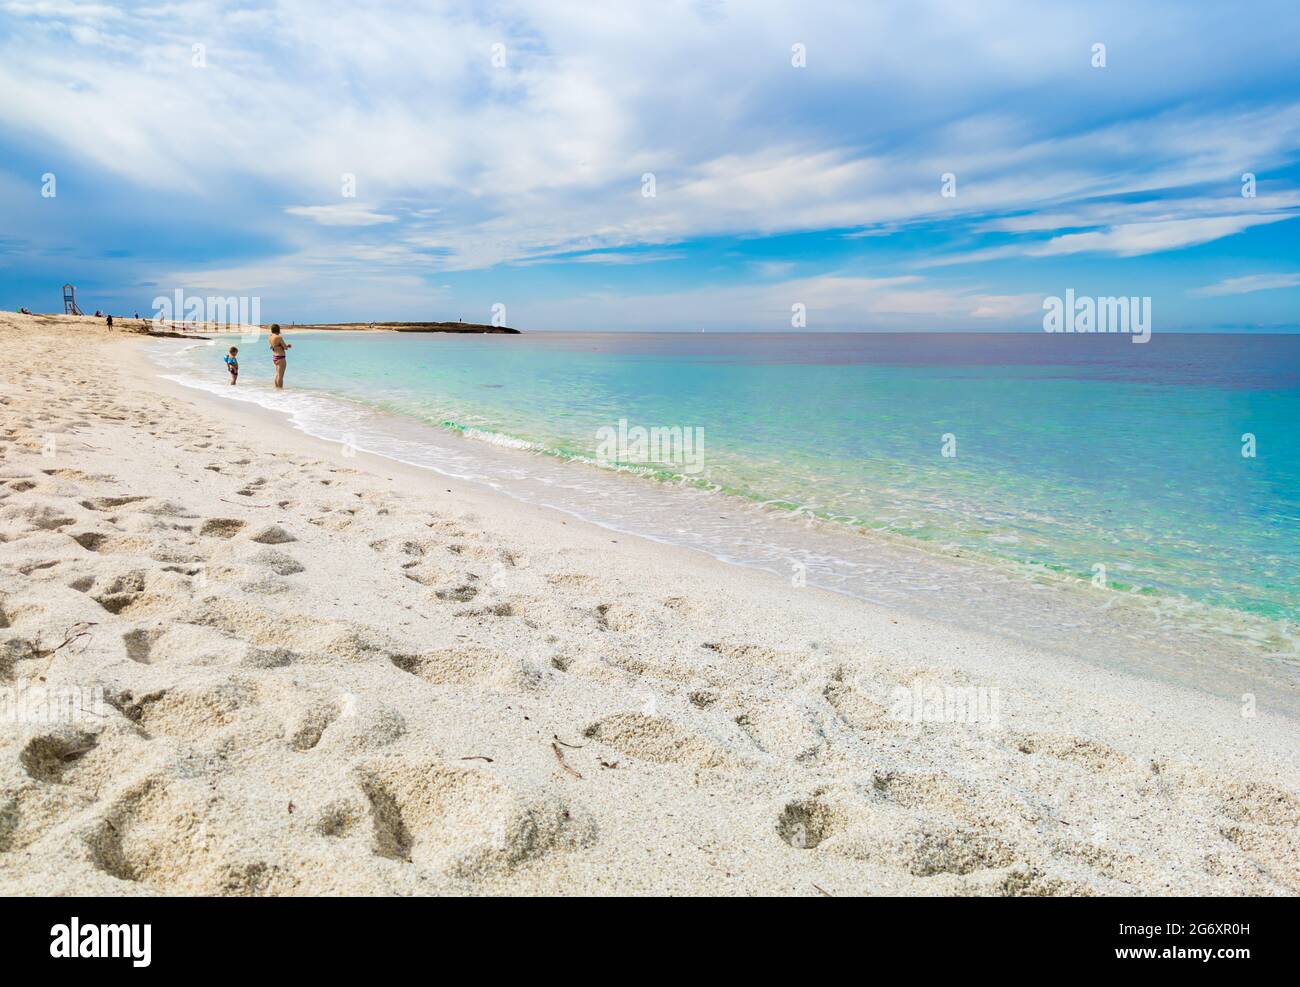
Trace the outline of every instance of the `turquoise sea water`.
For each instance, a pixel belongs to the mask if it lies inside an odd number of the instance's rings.
[[[380,424],[370,411],[425,425],[427,441],[447,462],[478,447],[515,447],[535,454],[515,459],[520,477],[565,465],[554,486],[596,484],[603,428],[645,426],[703,430],[702,471],[686,475],[680,462],[621,462],[649,475],[623,482],[614,501],[640,498],[637,485],[656,487],[657,527],[666,540],[686,541],[707,522],[695,518],[702,489],[764,506],[765,514],[823,518],[820,529],[855,535],[868,528],[939,550],[1075,579],[1112,592],[1192,603],[1277,624],[1262,636],[1292,642],[1300,603],[1300,336],[1158,335],[1142,346],[1127,337],[1030,334],[648,334],[542,333],[511,336],[316,333],[293,335],[285,395],[271,395],[265,340],[241,341],[240,397],[291,409],[300,426],[413,461],[420,435]],[[169,347],[164,358],[186,381],[224,385],[220,346]],[[751,528],[709,532],[714,554],[744,556]],[[662,500],[664,488],[680,486],[684,515],[674,519]],[[1247,434],[1254,437],[1254,456],[1242,455]],[[814,567],[830,565],[821,542]],[[581,497],[562,505],[582,514]]]

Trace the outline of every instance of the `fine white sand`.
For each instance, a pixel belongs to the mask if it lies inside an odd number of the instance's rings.
[[[1294,894],[1300,891],[1300,780],[1296,722],[1239,704],[1093,667],[621,535],[417,470],[306,438],[269,414],[160,382],[128,333],[109,334],[93,320],[0,316],[0,770],[0,892],[11,894],[441,894],[445,893],[904,894]]]

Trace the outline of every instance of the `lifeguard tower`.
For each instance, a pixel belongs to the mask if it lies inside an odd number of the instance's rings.
[[[75,286],[66,283],[63,287],[63,297],[65,314],[78,315],[85,315],[77,304],[75,297]]]

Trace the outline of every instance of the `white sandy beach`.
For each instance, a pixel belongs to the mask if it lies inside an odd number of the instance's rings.
[[[1300,894],[1300,733],[1294,720],[1200,694],[888,610],[617,533],[432,474],[303,436],[270,413],[163,382],[139,352],[140,338],[106,331],[96,320],[0,315],[0,691],[0,892],[8,894],[702,894],[857,895]],[[903,696],[983,698],[979,723],[908,705]],[[38,690],[81,703],[57,723],[30,713]]]

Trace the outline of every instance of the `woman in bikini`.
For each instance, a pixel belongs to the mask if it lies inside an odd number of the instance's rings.
[[[281,327],[277,324],[273,324],[270,329],[269,343],[273,356],[273,362],[275,369],[275,376],[274,387],[283,389],[283,380],[287,362],[286,351],[292,345],[285,342],[281,334]]]

